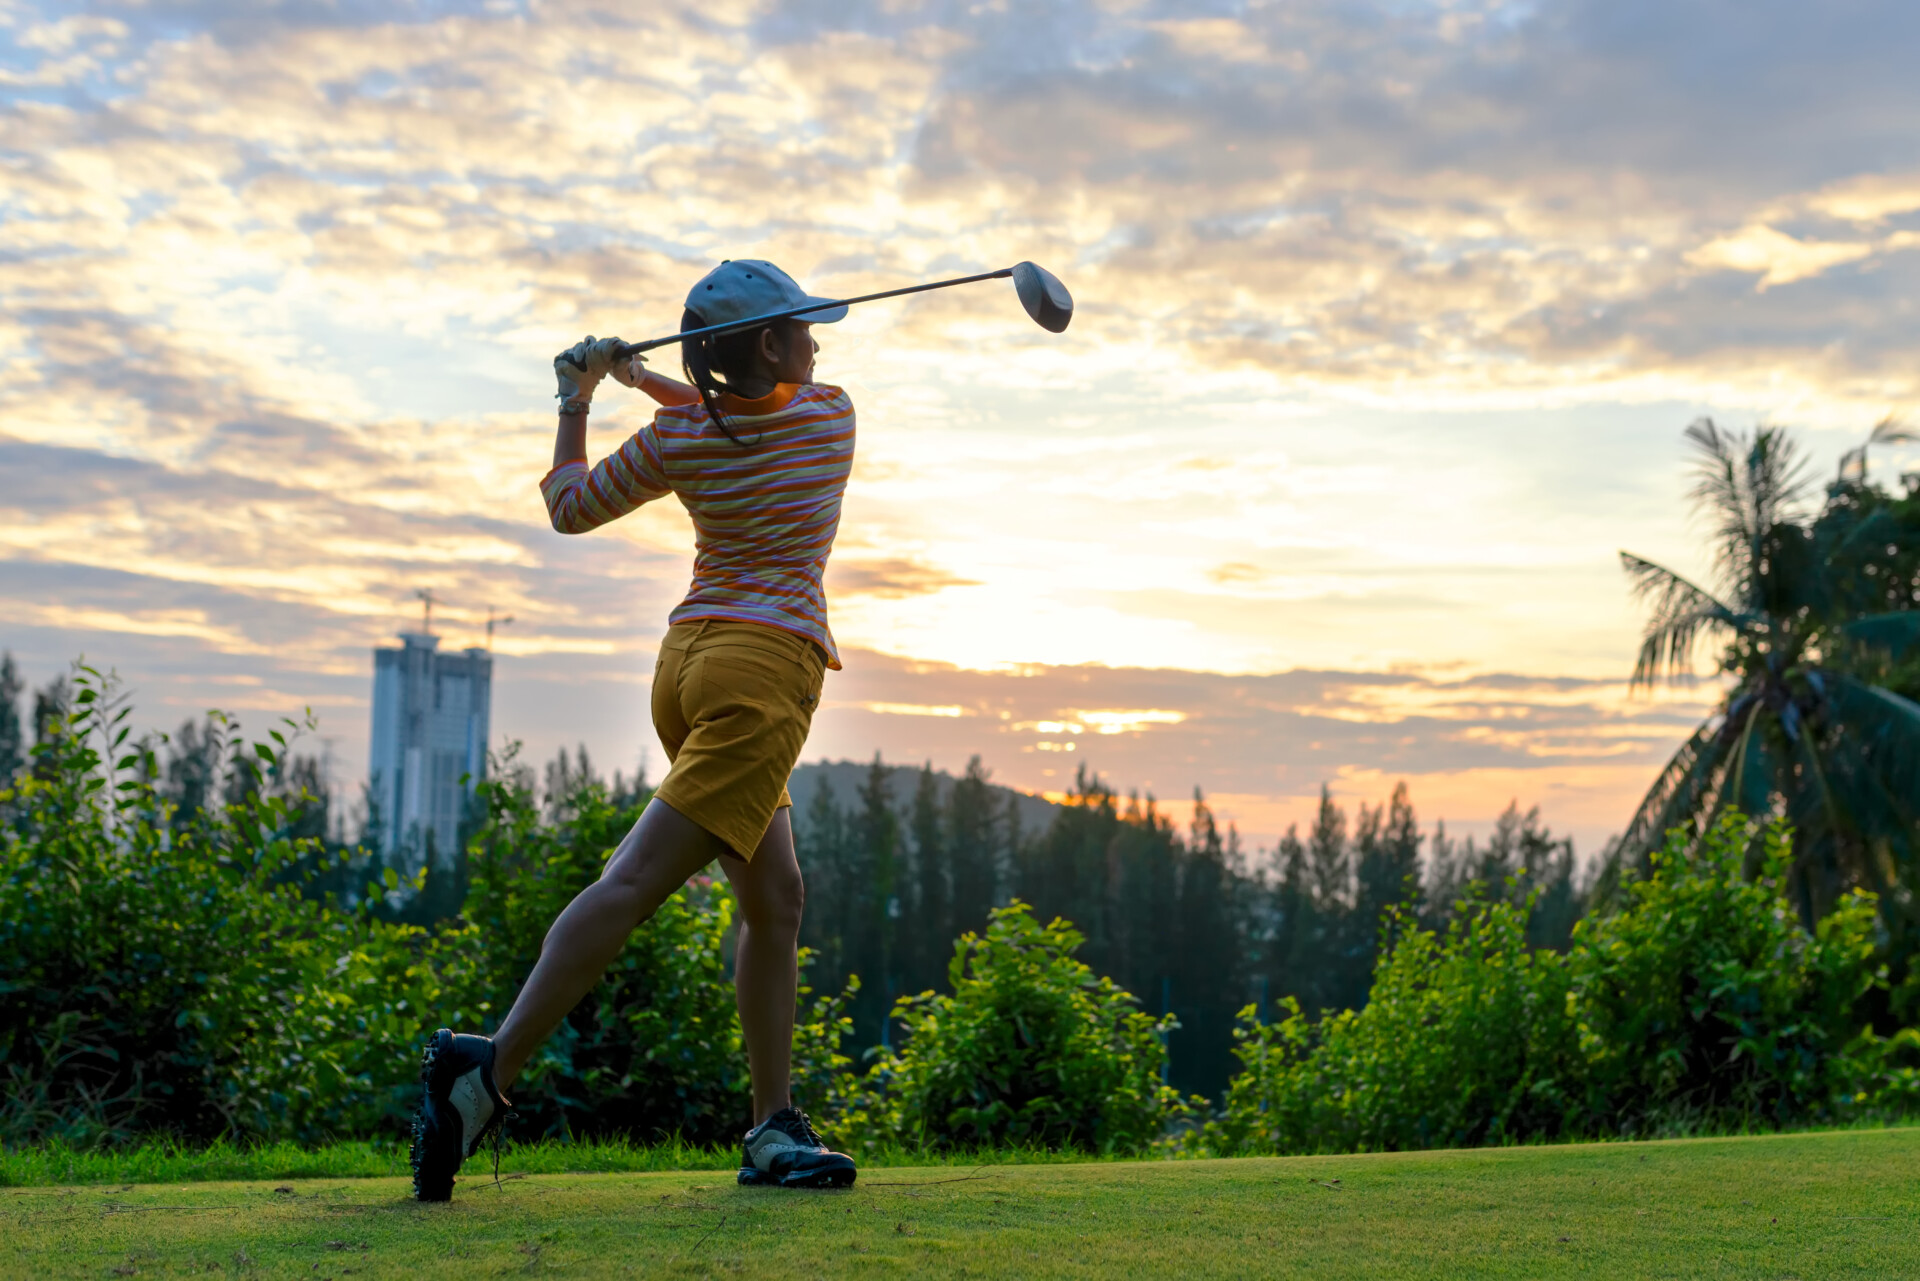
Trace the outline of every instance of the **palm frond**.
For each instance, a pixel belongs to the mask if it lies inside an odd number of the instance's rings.
[[[1821,783],[1844,798],[1844,808],[1855,826],[1833,842],[1836,866],[1881,897],[1883,911],[1904,909],[1910,917],[1914,904],[1909,900],[1903,904],[1888,897],[1891,879],[1911,879],[1915,848],[1915,819],[1910,798],[1904,798],[1890,789],[1885,778],[1873,768],[1860,768],[1861,761],[1843,752],[1829,752]],[[1880,860],[1882,852],[1887,857],[1885,868]]]
[[[1661,771],[1620,838],[1619,850],[1628,858],[1641,859],[1664,842],[1666,831],[1680,825],[1700,831],[1716,809],[1718,787],[1733,741],[1716,721],[1710,720],[1685,742]]]
[[[1799,785],[1788,797],[1787,818],[1795,830],[1794,855],[1803,918],[1810,927],[1835,901],[1845,881],[1844,867],[1860,846],[1850,804],[1835,787],[1812,736],[1804,734],[1792,742],[1790,749],[1799,765]]]
[[[1738,433],[1723,430],[1710,418],[1704,417],[1687,426],[1684,435],[1696,449],[1696,482],[1690,494],[1692,500],[1711,520],[1716,545],[1723,546],[1730,542],[1744,546],[1756,533],[1749,524],[1749,505],[1742,464],[1746,448],[1745,438]]]
[[[1896,416],[1889,415],[1876,424],[1870,433],[1867,445],[1874,446],[1920,441],[1920,431],[1908,426]]]
[[[1819,872],[1822,903],[1849,885],[1862,885],[1882,895],[1882,910],[1898,910],[1911,917],[1916,904],[1886,895],[1894,880],[1912,885],[1920,858],[1920,705],[1881,687],[1830,670],[1823,673],[1827,728],[1817,748],[1809,741],[1803,753],[1803,796],[1793,819],[1804,834],[1810,870]]]
[[[1776,525],[1787,519],[1808,488],[1804,461],[1792,439],[1779,427],[1758,427],[1751,435],[1721,429],[1708,417],[1691,424],[1684,433],[1696,448],[1696,483],[1690,496],[1710,525],[1715,548],[1716,572],[1724,589],[1750,604],[1757,599],[1756,575],[1765,557],[1764,543]]]
[[[1903,658],[1912,646],[1920,642],[1920,610],[1874,614],[1855,618],[1839,627],[1839,631],[1848,638],[1864,645],[1887,650],[1896,662]]]
[[[1875,424],[1864,443],[1842,454],[1838,463],[1837,481],[1842,484],[1851,483],[1864,484],[1867,479],[1870,450],[1875,446],[1909,443],[1920,439],[1920,433],[1907,426],[1897,416],[1889,415]]]
[[[1738,731],[1730,753],[1727,779],[1720,796],[1721,804],[1735,806],[1751,817],[1764,818],[1771,814],[1778,767],[1772,756],[1763,727],[1764,706],[1758,698],[1749,698],[1738,705]],[[1721,731],[1724,736],[1734,726],[1730,724]],[[1730,720],[1736,714],[1730,710]]]
[[[1677,573],[1623,550],[1620,561],[1632,581],[1633,595],[1649,604],[1650,613],[1630,683],[1631,690],[1651,686],[1661,679],[1680,680],[1691,676],[1692,652],[1700,633],[1720,628],[1738,629],[1746,617]]]
[[[1829,698],[1830,715],[1840,730],[1850,738],[1854,768],[1872,771],[1894,796],[1905,798],[1909,823],[1920,810],[1920,705],[1886,688],[1829,670],[1824,674],[1832,689]]]

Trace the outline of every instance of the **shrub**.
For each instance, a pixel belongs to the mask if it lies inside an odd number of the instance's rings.
[[[1248,1006],[1235,1033],[1244,1070],[1231,1081],[1222,1113],[1206,1130],[1206,1144],[1221,1152],[1336,1152],[1478,1145],[1554,1132],[1559,1126],[1576,1041],[1566,1007],[1567,978],[1560,954],[1528,947],[1527,929],[1531,903],[1466,902],[1443,935],[1410,928],[1381,959],[1366,1008],[1310,1021],[1289,997],[1287,1018],[1261,1026]]]
[[[1872,896],[1850,895],[1809,934],[1792,909],[1780,883],[1792,860],[1787,829],[1778,822],[1765,831],[1758,878],[1742,874],[1753,834],[1746,820],[1732,814],[1697,841],[1676,830],[1644,880],[1629,882],[1620,912],[1579,923],[1566,955],[1526,948],[1524,908],[1472,903],[1444,938],[1412,930],[1382,959],[1368,1007],[1311,1024],[1297,1012],[1271,1028],[1252,1025],[1250,1009],[1238,1034],[1244,1071],[1232,1084],[1222,1116],[1207,1126],[1203,1145],[1215,1151],[1340,1151],[1511,1142],[1559,1135],[1620,1135],[1813,1123],[1912,1107],[1920,1075],[1893,1058],[1917,1048],[1910,1032],[1879,1042],[1864,1020],[1862,998],[1885,978],[1874,957]]]
[[[530,796],[508,783],[486,786],[490,815],[476,849],[466,916],[426,930],[302,895],[302,876],[331,872],[334,860],[315,842],[291,837],[299,805],[276,786],[242,786],[237,803],[182,818],[156,792],[153,753],[127,743],[126,716],[98,674],[82,668],[71,712],[15,789],[0,799],[0,1037],[0,1143],[55,1141],[86,1148],[152,1135],[254,1141],[400,1134],[417,1097],[418,1046],[434,1026],[487,1030],[505,1013],[557,910],[596,875],[639,807],[615,805],[597,784],[583,784],[550,827],[536,822]],[[750,1122],[750,1091],[724,956],[733,903],[723,888],[702,878],[667,903],[536,1059],[514,1093],[535,1130],[730,1141]],[[847,1026],[836,998],[813,1002],[796,1030],[795,1083],[822,1098],[848,1061],[837,1052]],[[269,782],[279,768],[287,736],[247,744],[216,716],[228,764]]]
[[[1787,827],[1778,821],[1764,830],[1758,876],[1749,880],[1742,871],[1754,835],[1744,817],[1730,813],[1696,843],[1677,830],[1653,857],[1649,877],[1628,883],[1624,910],[1580,925],[1570,957],[1571,990],[1587,1077],[1576,1128],[1622,1134],[1831,1121],[1847,1116],[1865,1101],[1881,1069],[1881,1048],[1861,1018],[1860,998],[1886,977],[1875,961],[1874,896],[1857,890],[1840,899],[1809,934],[1786,896],[1784,881],[1793,857]]]
[[[97,672],[82,668],[70,710],[12,793],[0,793],[13,821],[0,832],[0,1072],[6,1080],[0,1134],[8,1142],[56,1139],[84,1147],[156,1131],[199,1140],[219,1134],[311,1138],[363,1129],[384,1110],[367,1067],[367,1037],[394,1029],[419,977],[416,932],[325,909],[302,898],[286,873],[314,848],[285,835],[292,817],[285,799],[254,786],[236,803],[178,824],[152,785],[157,772],[151,751],[127,744],[126,709]],[[277,746],[232,742],[235,760],[258,780],[279,767]]]
[[[1187,1113],[1187,1105],[1162,1082],[1166,1033],[1176,1025],[1171,1017],[1156,1020],[1141,1012],[1135,999],[1074,957],[1084,937],[1059,918],[1042,927],[1025,903],[993,910],[985,936],[968,933],[957,940],[949,969],[952,995],[927,992],[898,1000],[892,1013],[909,1034],[903,1049],[882,1056],[844,1098],[841,1125],[862,1142],[933,1146],[1025,1146],[1128,1153],[1146,1149]]]

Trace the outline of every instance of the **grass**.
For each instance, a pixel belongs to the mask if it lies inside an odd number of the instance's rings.
[[[84,1150],[57,1144],[0,1151],[0,1188],[27,1187],[402,1177],[408,1174],[407,1144],[348,1141],[311,1149],[289,1143],[237,1146],[222,1140],[209,1146],[150,1141],[132,1147]],[[618,1139],[593,1139],[574,1142],[507,1143],[503,1147],[503,1170],[522,1174],[704,1172],[727,1168],[738,1156],[738,1146],[707,1148],[676,1142],[637,1144]],[[1005,1148],[937,1154],[921,1149],[898,1147],[860,1152],[862,1168],[939,1165],[969,1168],[983,1164],[1062,1164],[1104,1159],[1071,1152]],[[481,1158],[491,1167],[490,1149]]]
[[[745,1276],[887,1275],[988,1276],[1562,1277],[1906,1277],[1920,1274],[1920,1129],[1891,1129],[1763,1137],[1333,1157],[870,1170],[848,1193],[783,1193],[734,1187],[730,1171],[550,1175],[517,1170],[497,1187],[484,1177],[464,1178],[452,1205],[416,1206],[398,1177],[5,1190],[0,1193],[0,1276],[205,1276],[375,1278],[450,1274]]]

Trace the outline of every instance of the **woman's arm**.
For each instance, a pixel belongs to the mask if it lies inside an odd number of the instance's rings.
[[[634,380],[628,383],[617,367],[613,372],[616,379],[638,390],[643,390],[660,404],[669,406],[696,403],[700,398],[697,390],[689,385],[648,370],[637,361],[633,365]],[[571,414],[563,405],[559,417],[552,465],[557,468],[567,462],[586,461],[586,448],[587,413],[583,410]]]
[[[556,441],[556,465],[540,484],[553,527],[560,533],[579,534],[597,528],[671,492],[652,426],[647,426],[589,470],[582,453],[560,457],[569,445],[583,450],[583,445],[574,444],[584,438],[584,415],[563,415]]]
[[[584,408],[577,412],[569,412],[564,406],[559,415],[553,457],[553,467],[558,468],[569,462],[583,462],[587,459],[585,445],[588,415]]]
[[[651,427],[644,428],[589,471],[586,462],[586,433],[589,404],[595,387],[616,363],[624,370],[627,362],[611,360],[611,349],[620,345],[617,338],[597,340],[588,338],[554,359],[560,405],[551,472],[540,483],[554,528],[563,533],[583,533],[670,492]]]
[[[629,365],[616,362],[610,372],[615,379],[625,385],[645,392],[659,403],[667,406],[691,404],[700,400],[699,393],[694,387],[648,369],[642,358],[636,356]]]

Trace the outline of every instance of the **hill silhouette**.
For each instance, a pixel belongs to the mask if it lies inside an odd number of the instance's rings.
[[[821,760],[796,766],[788,782],[797,817],[805,815],[816,791],[824,784],[830,786],[836,803],[844,807],[857,803],[858,789],[866,782],[872,762]],[[1014,798],[1022,830],[1029,833],[1046,830],[1062,807],[1042,797],[996,784],[990,784],[996,809],[1003,812],[1009,798]],[[904,818],[911,807],[922,766],[884,764],[894,810]],[[957,776],[943,770],[934,770],[940,805],[947,805]]]

